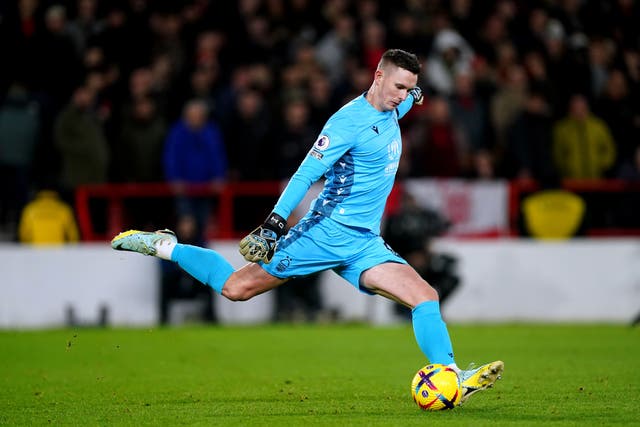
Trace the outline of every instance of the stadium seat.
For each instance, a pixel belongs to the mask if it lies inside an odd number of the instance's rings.
[[[522,203],[522,209],[525,229],[531,237],[542,239],[566,239],[576,235],[585,216],[585,202],[581,197],[571,192],[562,190],[544,190],[526,197]]]

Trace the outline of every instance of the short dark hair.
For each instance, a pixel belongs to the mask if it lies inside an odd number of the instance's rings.
[[[381,58],[378,68],[384,67],[387,63],[391,63],[396,66],[407,70],[414,74],[419,74],[420,68],[420,63],[416,55],[412,53],[399,49],[390,49],[385,51]]]

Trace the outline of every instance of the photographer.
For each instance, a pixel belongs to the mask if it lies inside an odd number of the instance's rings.
[[[400,202],[397,210],[387,218],[383,234],[385,241],[417,271],[438,292],[441,306],[459,285],[460,280],[457,274],[457,259],[451,254],[433,252],[430,241],[435,237],[442,235],[450,226],[448,220],[434,210],[420,206],[409,192],[401,190]],[[396,308],[397,313],[410,319],[410,311],[405,307],[398,304]]]

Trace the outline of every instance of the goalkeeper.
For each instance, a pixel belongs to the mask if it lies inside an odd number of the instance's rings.
[[[380,225],[386,201],[392,187],[399,164],[402,147],[400,128],[398,122],[412,107],[414,103],[421,104],[423,98],[417,82],[420,65],[416,55],[392,48],[382,55],[369,90],[346,104],[329,119],[297,171],[292,177],[265,222],[240,241],[240,252],[250,263],[236,271],[221,255],[212,250],[178,243],[173,233],[167,229],[153,233],[133,230],[121,233],[112,240],[113,249],[133,251],[174,261],[184,270],[228,299],[236,301],[246,300],[283,284],[290,278],[331,269],[364,293],[381,295],[412,308],[412,322],[417,343],[430,362],[451,365],[459,374],[463,387],[463,400],[478,391],[491,386],[501,375],[503,364],[500,360],[474,369],[460,370],[455,363],[452,346],[446,325],[441,316],[437,292],[402,258],[389,247],[380,236]],[[309,213],[288,231],[285,221],[314,182],[324,175],[324,188],[311,205]]]

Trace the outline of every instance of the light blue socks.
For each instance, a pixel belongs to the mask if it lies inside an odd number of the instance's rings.
[[[446,325],[442,319],[438,301],[426,301],[413,308],[412,313],[413,326],[414,332],[418,345],[428,359],[430,363],[438,363],[446,365],[455,364],[452,345]]]
[[[171,254],[171,260],[177,263],[184,270],[202,283],[211,286],[216,292],[220,294],[226,281],[235,270],[220,254],[213,250],[190,245],[181,244],[177,243]]]

